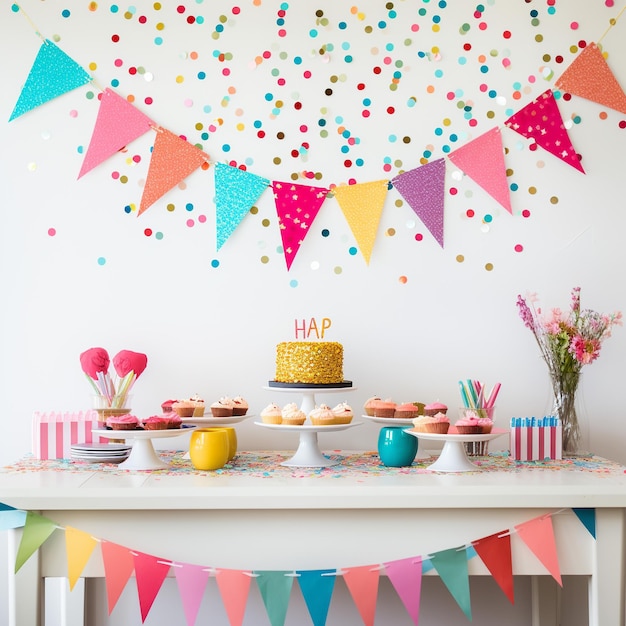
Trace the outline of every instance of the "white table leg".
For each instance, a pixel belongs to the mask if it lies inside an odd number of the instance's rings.
[[[556,582],[551,576],[531,576],[531,626],[558,626],[561,624],[560,617],[561,599],[562,595],[560,586]]]
[[[41,609],[43,598],[43,587],[40,572],[40,566],[39,551],[32,555],[28,561],[22,566],[17,574],[14,571],[17,552],[21,538],[22,528],[8,529],[8,548],[7,552],[8,574],[8,626],[39,626],[41,622]]]
[[[67,578],[59,577],[50,577],[45,579],[45,595],[47,599],[45,606],[45,626],[84,626],[85,602],[85,581],[82,577],[77,581],[72,591],[69,588],[69,582]]]

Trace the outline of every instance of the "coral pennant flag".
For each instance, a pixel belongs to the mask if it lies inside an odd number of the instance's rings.
[[[578,56],[555,82],[555,86],[561,90],[603,105],[626,114],[626,95],[608,65],[602,53],[596,43],[590,42],[581,52]]]
[[[79,173],[79,178],[139,137],[149,131],[153,124],[151,120],[125,99],[107,87],[101,97],[96,121],[88,148]]]
[[[111,614],[134,569],[134,560],[131,551],[125,547],[111,542],[101,541],[101,551],[103,562],[107,595],[108,609],[109,616]]]
[[[272,185],[286,263],[289,270],[297,253],[317,214],[328,193],[328,189],[285,182],[274,181]]]
[[[465,547],[443,550],[432,555],[431,560],[440,577],[462,610],[470,621],[472,620],[467,556]]]
[[[15,567],[16,574],[19,570],[35,551],[47,540],[57,527],[53,521],[47,518],[27,510],[26,518],[16,558]]]
[[[514,527],[519,536],[551,574],[558,584],[562,586],[562,582],[561,578],[552,520],[550,515],[544,515]]]
[[[514,603],[514,590],[512,564],[510,534],[507,530],[473,541],[472,544],[478,555],[492,575],[495,580],[502,590],[507,596],[512,604]]]
[[[289,599],[293,583],[293,576],[287,574],[291,572],[279,571],[255,571],[257,585],[261,594],[271,626],[283,626],[285,622]]]
[[[325,626],[331,599],[333,593],[336,576],[336,569],[329,569],[327,570],[307,570],[297,571],[299,585],[314,626]]]
[[[384,204],[388,191],[388,182],[384,180],[337,187],[334,190],[334,194],[368,265],[369,263],[383,209]]]
[[[10,121],[39,106],[51,100],[91,81],[91,76],[79,65],[47,38],[40,46],[38,53],[9,120]]]
[[[215,575],[217,584],[228,618],[230,626],[242,626],[244,615],[251,582],[251,571],[218,569]]]
[[[421,593],[422,573],[422,558],[418,556],[390,562],[384,563],[386,572],[394,588],[398,594],[414,624],[418,626]]]
[[[218,162],[215,166],[214,176],[215,182],[216,226],[217,249],[218,251],[234,231],[262,193],[270,184],[269,180],[232,166]]]
[[[71,592],[74,587],[98,542],[90,533],[71,527],[65,527],[66,550],[68,569],[69,588]]]
[[[158,127],[152,153],[146,182],[140,204],[138,216],[146,210],[160,198],[198,168],[208,163],[209,156],[190,143],[166,129]]]
[[[365,626],[373,626],[374,624],[376,606],[378,593],[380,570],[379,565],[364,565],[366,566],[353,567],[343,572],[343,577],[360,614]]]
[[[398,191],[431,233],[442,248],[444,247],[444,206],[445,184],[445,160],[441,158],[403,173],[391,180],[392,184]]]
[[[134,565],[142,622],[143,624],[170,569],[170,563],[164,561],[155,556],[143,553],[133,552]]]
[[[471,178],[508,211],[512,213],[508,183],[507,182],[501,133],[499,127],[495,127],[449,154],[451,162]]]
[[[505,121],[505,125],[525,137],[534,140],[536,144],[581,172],[585,173],[577,154],[570,140],[564,125],[555,99],[552,90],[548,89],[526,106]]]
[[[596,513],[595,508],[573,508],[572,510],[594,539],[596,538]]]
[[[26,511],[20,510],[0,502],[0,531],[5,530],[23,527],[26,519]]]
[[[188,564],[177,564],[173,567],[185,615],[188,626],[194,626],[196,622],[197,617],[209,576],[209,570],[204,566]]]

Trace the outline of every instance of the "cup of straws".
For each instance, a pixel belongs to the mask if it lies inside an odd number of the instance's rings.
[[[476,424],[480,429],[480,434],[487,434],[491,432],[495,420],[496,410],[495,401],[500,389],[500,383],[496,383],[487,395],[484,384],[477,380],[469,379],[465,381],[459,381],[459,384],[463,406],[459,410],[459,418]],[[488,441],[469,441],[464,444],[467,456],[484,456],[488,454]]]

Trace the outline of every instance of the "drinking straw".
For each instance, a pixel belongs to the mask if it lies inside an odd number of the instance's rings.
[[[470,408],[470,404],[468,395],[465,388],[463,381],[459,381],[459,386],[462,399],[465,408]]]
[[[492,408],[494,405],[499,391],[501,386],[501,383],[497,382],[493,387],[485,406],[487,408]]]
[[[470,396],[472,403],[472,408],[476,408],[477,404],[478,397],[472,380],[468,378],[467,383],[469,389],[470,395]]]

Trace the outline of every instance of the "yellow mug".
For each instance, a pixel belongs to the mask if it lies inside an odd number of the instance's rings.
[[[230,461],[235,457],[237,450],[237,438],[236,431],[234,427],[217,426],[203,429],[201,430],[207,430],[211,431],[216,430],[222,430],[227,432],[229,447],[228,461]]]
[[[211,470],[220,469],[227,463],[230,449],[228,433],[225,429],[213,428],[211,429],[197,429],[191,434],[190,443],[190,457],[193,467],[200,470]]]

